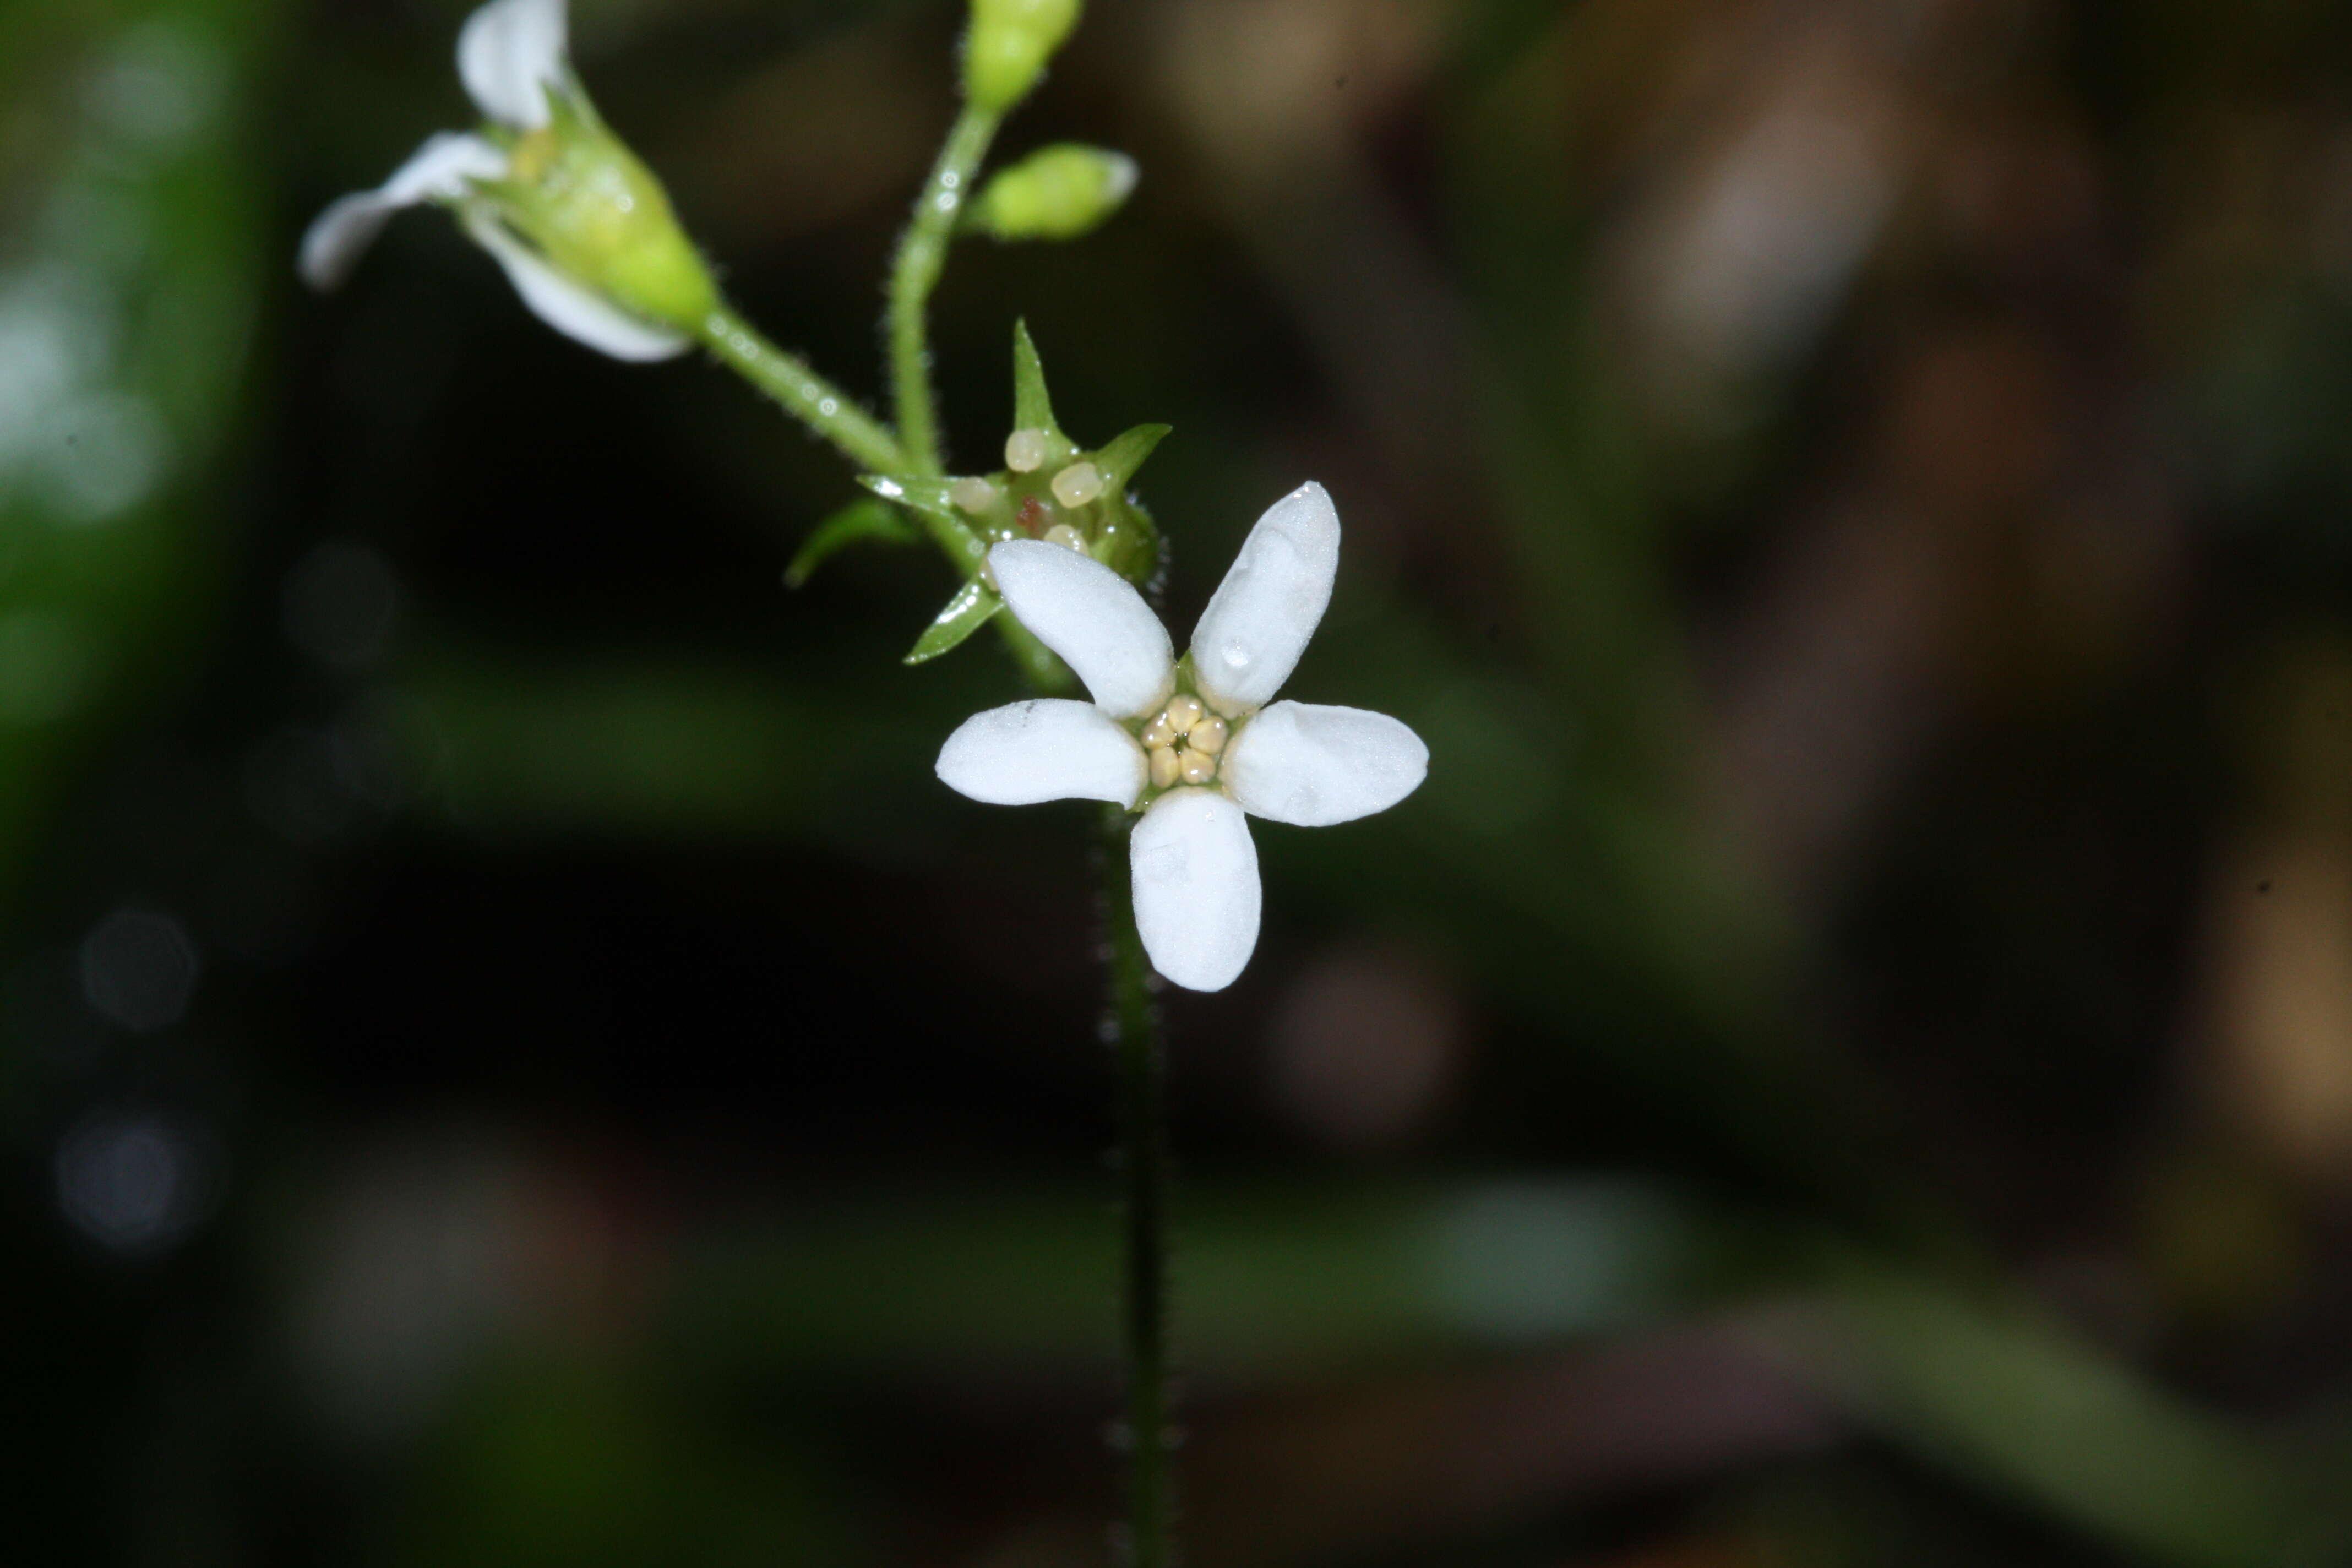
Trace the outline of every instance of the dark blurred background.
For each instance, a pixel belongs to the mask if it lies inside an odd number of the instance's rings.
[[[1170,618],[1185,628],[1261,507],[1310,476],[1330,486],[1349,531],[1337,599],[1296,689],[1405,717],[1435,753],[1428,786],[1387,816],[1332,831],[1262,828],[1266,935],[1230,993],[1171,995],[1187,1560],[1204,1568],[2327,1563],[2352,1530],[2352,10],[2315,0],[1098,0],[1002,151],[1076,137],[1132,152],[1144,175],[1128,211],[1072,247],[960,247],[934,316],[954,451],[992,468],[1010,417],[1009,328],[1025,315],[1077,438],[1171,422],[1141,487],[1174,546]],[[953,584],[927,552],[846,555],[794,595],[779,572],[812,524],[858,493],[835,460],[710,364],[618,365],[546,331],[442,215],[404,216],[339,296],[300,293],[291,248],[313,212],[470,115],[450,65],[463,5],[437,0],[0,0],[0,1559],[31,1564],[1088,1564],[1110,1550],[1116,1248],[1086,809],[975,807],[932,780],[938,741],[1017,681],[990,638],[915,670],[898,658]],[[948,0],[578,0],[578,66],[756,321],[864,397],[877,394],[878,278],[954,99]]]

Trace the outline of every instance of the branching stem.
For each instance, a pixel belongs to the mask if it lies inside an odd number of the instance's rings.
[[[890,281],[888,326],[895,412],[911,473],[929,476],[941,473],[942,463],[930,383],[927,318],[929,300],[940,279],[959,216],[971,195],[978,169],[1002,121],[1002,112],[967,106],[957,120],[934,165],[897,253]]]
[[[809,368],[803,361],[774,345],[732,309],[721,304],[704,325],[700,340],[713,354],[865,470],[885,473],[905,472],[908,458],[898,438],[851,397]]]

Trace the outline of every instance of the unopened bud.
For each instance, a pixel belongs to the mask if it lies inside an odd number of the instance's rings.
[[[1133,159],[1118,153],[1075,143],[1061,143],[1043,148],[993,175],[966,215],[970,226],[1001,241],[1071,239],[1091,231],[1117,211],[1138,182],[1138,166]]]
[[[976,107],[1000,111],[1010,109],[1033,89],[1045,64],[1078,20],[1080,0],[973,0],[964,65],[966,96]]]

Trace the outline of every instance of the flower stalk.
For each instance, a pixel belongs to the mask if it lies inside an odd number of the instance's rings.
[[[1034,697],[970,721],[941,752],[940,777],[976,799],[1106,799],[1099,853],[1110,956],[1107,1040],[1115,1050],[1122,1148],[1128,1563],[1165,1568],[1172,1555],[1167,1282],[1169,1177],[1164,1050],[1153,994],[1155,964],[1178,984],[1216,990],[1237,974],[1256,938],[1258,889],[1255,852],[1217,769],[1258,759],[1231,782],[1260,790],[1253,809],[1280,820],[1340,820],[1387,805],[1419,782],[1420,742],[1391,720],[1280,704],[1255,721],[1274,741],[1251,751],[1244,726],[1264,708],[1322,612],[1339,524],[1318,486],[1283,504],[1311,513],[1307,535],[1281,544],[1256,580],[1245,563],[1221,590],[1208,620],[1233,698],[1212,713],[1220,688],[1175,661],[1165,630],[1135,591],[1162,566],[1157,529],[1125,487],[1167,428],[1143,425],[1087,453],[1060,432],[1026,329],[1015,329],[1015,421],[1003,473],[946,477],[930,373],[927,309],[960,230],[1010,241],[1076,238],[1113,214],[1137,181],[1131,159],[1072,143],[1040,149],[981,191],[979,173],[1003,118],[1032,91],[1078,18],[1082,0],[973,0],[962,69],[966,102],[934,163],[891,265],[887,338],[893,424],[885,424],[729,306],[655,175],[599,117],[569,59],[567,0],[488,0],[461,27],[456,62],[480,123],[430,137],[381,184],[340,198],[306,231],[297,265],[314,287],[339,283],[394,213],[425,204],[446,207],[505,271],[524,304],[555,330],[623,362],[665,361],[698,344],[848,459],[869,489],[920,523],[964,584],[908,657],[912,664],[947,651],[992,619]],[[912,542],[906,517],[840,512],[817,531],[785,574],[791,584],[849,541]],[[1373,786],[1322,775],[1376,761]],[[1063,698],[1077,677],[1096,704]],[[1405,749],[1363,722],[1402,732]]]
[[[1097,854],[1109,939],[1109,1005],[1104,1032],[1116,1058],[1119,1099],[1123,1297],[1121,1315],[1125,1415],[1120,1430],[1127,1468],[1126,1561],[1133,1568],[1165,1568],[1171,1559],[1173,1489],[1170,1454],[1174,1440],[1169,1419],[1169,1321],[1166,1269],[1170,1174],[1165,1110],[1165,1054],[1150,966],[1135,920],[1127,844],[1129,825],[1125,811],[1114,805],[1102,812]]]
[[[773,344],[732,308],[722,303],[710,313],[698,334],[704,347],[858,467],[887,473],[903,468],[908,459],[898,438],[854,400],[792,354]]]
[[[965,204],[971,198],[976,175],[1003,117],[1000,110],[970,104],[961,113],[937,159],[894,260],[889,294],[889,341],[896,419],[906,451],[905,471],[934,477],[943,472],[930,378],[927,318],[929,300],[939,281]]]

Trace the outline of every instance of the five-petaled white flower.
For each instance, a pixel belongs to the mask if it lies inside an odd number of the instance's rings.
[[[313,220],[299,247],[299,271],[312,286],[325,289],[340,282],[394,212],[429,201],[453,208],[468,235],[497,259],[527,305],[547,323],[592,348],[625,361],[654,361],[676,355],[690,346],[667,307],[675,296],[691,311],[707,288],[698,262],[677,237],[659,186],[598,121],[568,62],[566,0],[493,0],[470,15],[458,37],[457,66],[465,88],[488,122],[480,132],[435,133],[380,186],[340,198]]]
[[[1363,710],[1271,700],[1293,669],[1327,608],[1337,568],[1340,524],[1328,492],[1312,481],[1274,504],[1259,520],[1196,626],[1188,660],[1178,666],[1167,630],[1131,584],[1108,567],[1060,544],[1020,540],[995,544],[988,561],[1006,604],[1024,626],[1071,667],[1095,700],[1033,700],[978,713],[950,736],[936,763],[940,779],[975,801],[1009,805],[1090,798],[1144,811],[1129,837],[1137,926],[1152,963],[1172,983],[1199,991],[1222,990],[1244,968],[1259,932],[1261,896],[1256,855],[1244,814],[1302,826],[1333,826],[1386,809],[1411,793],[1427,774],[1428,748],[1402,721]]]

